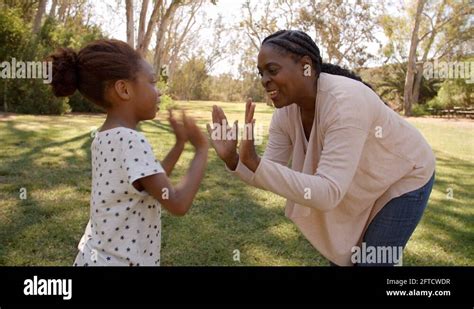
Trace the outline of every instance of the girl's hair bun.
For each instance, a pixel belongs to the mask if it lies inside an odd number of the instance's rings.
[[[51,83],[53,92],[55,96],[59,97],[63,97],[72,95],[77,90],[78,86],[78,57],[77,53],[73,50],[69,48],[63,48],[58,50],[53,54],[48,59],[53,62],[52,68],[53,68],[52,82]]]

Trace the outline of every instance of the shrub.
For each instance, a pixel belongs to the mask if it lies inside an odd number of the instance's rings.
[[[428,115],[430,114],[426,109],[426,105],[416,104],[415,103],[412,107],[412,116],[417,117]]]
[[[453,80],[445,80],[442,84],[440,89],[436,97],[435,97],[427,103],[431,108],[440,109],[449,109],[455,107],[453,106],[466,107],[472,105],[472,94],[474,89],[474,84],[470,84],[462,79],[455,79]]]
[[[7,8],[0,11],[0,61],[10,61],[13,57],[20,61],[44,61],[49,54],[59,47],[69,47],[77,49],[90,41],[103,37],[97,26],[87,26],[69,19],[65,24],[48,17],[45,21],[38,35],[31,37],[31,21],[24,21],[20,12],[14,9]],[[41,114],[63,114],[71,111],[80,112],[99,112],[98,108],[89,103],[78,93],[69,98],[57,98],[53,95],[49,85],[43,83],[42,79],[5,79],[0,82],[0,109],[18,113]]]

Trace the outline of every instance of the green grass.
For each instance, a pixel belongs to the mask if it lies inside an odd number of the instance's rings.
[[[2,144],[0,155],[0,265],[71,265],[77,252],[76,246],[83,232],[88,219],[90,187],[90,155],[91,131],[100,126],[104,119],[103,115],[37,116],[16,115],[0,121],[0,140]],[[185,217],[177,218],[163,212],[162,265],[327,265],[327,261],[313,248],[284,214],[284,199],[271,193],[250,187],[226,172],[222,163],[211,149],[206,175],[191,211]],[[431,144],[437,156],[437,178],[427,211],[405,250],[404,265],[474,265],[474,182],[473,177],[474,123],[419,119],[409,119],[411,123],[418,127]],[[147,136],[158,158],[162,158],[175,142],[163,112],[155,120],[142,123],[138,128]],[[198,121],[203,130],[210,117],[212,102],[179,102],[179,106],[188,110]],[[226,112],[230,121],[237,119],[243,124],[244,103],[218,103]],[[193,155],[191,147],[187,146],[172,178],[175,183],[180,179]],[[258,104],[256,112],[257,123],[263,124],[266,132],[273,110],[264,104]],[[233,256],[236,249],[240,251],[240,262],[234,261]],[[22,188],[26,189],[27,199],[19,199]],[[453,200],[446,197],[450,187],[453,191]],[[263,152],[264,144],[258,150]]]

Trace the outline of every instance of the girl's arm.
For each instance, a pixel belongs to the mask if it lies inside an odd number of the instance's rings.
[[[161,162],[161,164],[167,175],[170,176],[180,156],[184,149],[185,144],[188,139],[186,131],[183,124],[177,122],[172,113],[171,108],[169,111],[169,116],[168,120],[173,131],[176,137],[176,143],[166,156]],[[183,120],[185,116],[183,111]]]
[[[161,164],[167,175],[170,176],[182,152],[183,152],[185,143],[177,140],[174,146],[173,147],[166,156],[161,162]]]
[[[194,157],[186,174],[178,185],[173,187],[167,176],[161,173],[144,177],[134,182],[134,185],[138,190],[143,189],[158,200],[170,213],[179,216],[186,214],[189,209],[202,181],[207,164],[208,148],[208,144],[207,137],[201,131],[193,120],[184,116],[183,123],[190,141],[196,149]]]

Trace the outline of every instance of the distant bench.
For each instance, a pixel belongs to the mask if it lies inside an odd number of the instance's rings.
[[[447,116],[448,118],[455,117],[462,117],[472,119],[474,118],[474,107],[472,106],[466,108],[458,107],[454,107],[451,109],[442,109],[428,108],[427,111],[436,116],[443,117]]]

